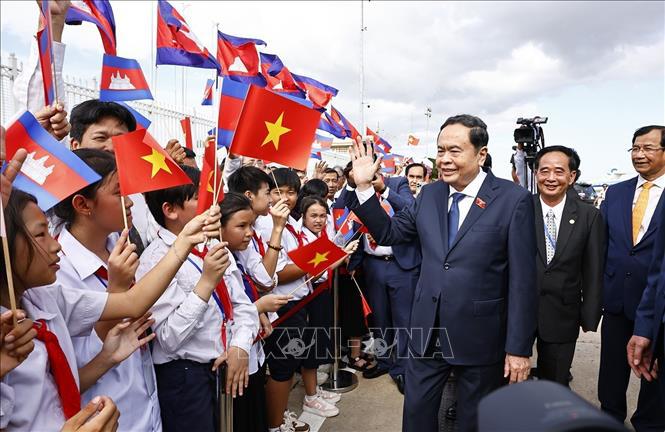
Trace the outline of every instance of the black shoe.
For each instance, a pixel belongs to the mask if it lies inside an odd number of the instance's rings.
[[[569,372],[567,379],[567,380],[569,383],[573,380],[573,376],[571,372]]]
[[[373,367],[368,369],[363,372],[363,377],[367,379],[371,379],[376,378],[388,373],[388,369],[380,368],[377,364]]]
[[[393,380],[397,386],[399,392],[403,395],[404,395],[405,381],[404,375],[401,375],[401,374],[391,378],[393,379]]]

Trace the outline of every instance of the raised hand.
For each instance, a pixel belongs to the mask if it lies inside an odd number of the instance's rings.
[[[209,250],[204,259],[201,279],[202,279],[209,283],[213,290],[222,278],[224,273],[230,264],[228,250],[226,249],[227,243],[223,242],[217,244],[210,249]]]
[[[313,178],[318,179],[323,179],[325,171],[328,167],[327,163],[324,161],[318,161],[315,166]]]
[[[380,155],[374,162],[373,158],[374,154],[372,146],[364,144],[360,137],[357,137],[349,151],[352,163],[355,183],[359,191],[365,190],[371,187],[372,181],[379,170],[382,158]]]
[[[71,130],[71,126],[67,118],[67,112],[62,104],[58,102],[51,106],[45,106],[35,113],[35,117],[43,128],[59,141],[66,137]]]
[[[270,207],[270,211],[273,221],[273,226],[284,228],[288,220],[290,214],[290,210],[288,207],[286,198],[282,198]]]
[[[138,256],[135,252],[136,246],[128,241],[129,230],[124,229],[110,254],[108,262],[109,276],[109,285],[108,287],[110,292],[121,292],[127,290],[134,283],[135,277],[135,273],[139,264]]]
[[[185,157],[185,152],[177,139],[172,139],[168,141],[165,150],[169,155],[176,163],[180,164],[184,161]]]
[[[184,226],[177,239],[176,242],[181,243],[185,243],[188,252],[193,246],[206,241],[210,238],[218,238],[221,226],[220,219],[221,216],[218,205],[211,208],[193,218]],[[183,257],[179,253],[178,257]]]
[[[263,296],[255,302],[257,309],[260,314],[267,312],[277,312],[280,308],[288,303],[288,301],[292,299],[292,296],[288,295],[267,294]]]
[[[130,321],[126,321],[116,325],[109,331],[104,340],[102,352],[108,359],[111,363],[115,365],[123,361],[138,349],[142,347],[155,338],[155,332],[147,336],[144,334],[148,328],[154,324],[155,320],[151,318],[151,311],[140,318]]]
[[[65,422],[60,432],[116,432],[118,425],[118,420],[120,413],[113,401],[108,396],[97,396],[85,406],[82,410]]]
[[[26,313],[22,310],[16,310],[16,317],[18,322],[17,326],[13,328],[13,319],[14,315],[12,311],[8,310],[0,315],[0,379],[8,373],[22,363],[34,349],[34,344],[33,340],[36,336],[37,332],[33,327],[33,321],[26,318]]]

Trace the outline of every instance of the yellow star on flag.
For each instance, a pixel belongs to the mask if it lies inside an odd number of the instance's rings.
[[[214,172],[215,171],[211,171],[208,176],[207,187],[207,191],[211,193],[215,193],[214,192],[211,182]]]
[[[279,140],[281,136],[291,131],[291,129],[282,126],[284,111],[279,116],[277,120],[273,123],[265,121],[265,123],[268,133],[265,138],[261,146],[263,146],[270,142],[272,142],[275,147],[275,150],[279,150]]]
[[[163,170],[171,174],[171,170],[166,163],[166,157],[162,154],[153,148],[151,154],[140,158],[146,161],[152,165],[151,178],[154,178],[159,171]]]
[[[313,264],[315,268],[316,267],[323,262],[327,261],[328,260],[327,256],[328,256],[330,252],[328,251],[324,253],[323,254],[318,252],[317,251],[315,256],[312,260],[308,261],[308,264]]]

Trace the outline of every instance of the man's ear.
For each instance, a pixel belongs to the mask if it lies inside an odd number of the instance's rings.
[[[161,207],[165,220],[173,221],[177,220],[178,216],[177,212],[175,211],[175,207],[174,205],[170,203],[164,202]]]
[[[91,204],[91,200],[90,200],[79,194],[77,194],[72,197],[72,206],[75,212],[79,214],[84,214],[82,215],[90,216],[94,207]]]
[[[81,145],[79,141],[73,138],[71,138],[70,141],[70,146],[71,150],[75,150],[81,148]]]

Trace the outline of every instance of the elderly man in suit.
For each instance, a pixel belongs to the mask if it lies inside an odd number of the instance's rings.
[[[633,165],[639,176],[610,186],[601,207],[601,212],[607,225],[608,244],[603,287],[603,319],[601,327],[601,354],[599,375],[598,394],[602,409],[623,422],[627,416],[626,393],[629,381],[630,368],[626,361],[626,346],[633,334],[635,315],[647,283],[648,266],[651,262],[658,230],[664,228],[665,208],[665,126],[645,126],[634,132],[630,153]],[[665,412],[658,384],[642,378],[636,411],[630,420],[637,431],[665,431]]]
[[[535,242],[533,201],[528,191],[481,169],[487,153],[488,134],[484,121],[471,115],[459,115],[446,120],[440,130],[437,142],[437,168],[443,180],[424,186],[415,202],[390,218],[382,208],[370,184],[380,165],[380,159],[374,161],[370,150],[359,142],[353,146],[352,155],[356,193],[361,204],[355,210],[378,244],[389,245],[419,241],[422,258],[421,270],[412,306],[411,321],[410,355],[407,362],[403,426],[404,431],[435,431],[443,387],[453,368],[457,376],[458,400],[457,420],[461,431],[477,430],[477,406],[481,398],[502,384],[504,377],[513,382],[522,381],[528,376],[536,325],[537,296],[535,276]]]
[[[568,386],[568,377],[574,354],[580,327],[585,331],[595,331],[600,320],[605,241],[605,230],[599,210],[591,205],[583,203],[571,189],[579,169],[575,150],[562,146],[549,146],[539,151],[535,158],[536,179],[539,193],[534,198],[537,252],[536,264],[539,298],[537,344],[538,358],[537,365],[538,377]]]

